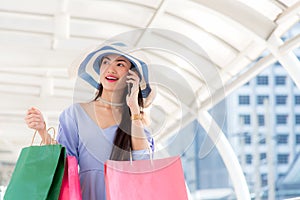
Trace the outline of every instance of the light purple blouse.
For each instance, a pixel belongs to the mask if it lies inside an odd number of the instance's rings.
[[[79,173],[81,185],[82,197],[83,200],[106,200],[104,177],[104,162],[109,159],[116,130],[119,127],[116,125],[103,129],[100,128],[88,115],[80,105],[81,104],[76,103],[64,110],[59,117],[59,126],[57,140],[59,143],[66,147],[67,153],[69,155],[75,156],[78,161],[80,170]],[[132,151],[133,160],[149,159],[149,154],[148,150]],[[150,135],[149,131],[145,130],[152,151],[154,151],[154,142]]]

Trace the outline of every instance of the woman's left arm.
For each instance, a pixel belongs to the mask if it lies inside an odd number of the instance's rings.
[[[138,150],[149,149],[149,145],[147,137],[144,130],[143,116],[141,113],[140,107],[138,103],[139,83],[139,77],[135,71],[129,70],[129,73],[127,77],[127,83],[132,85],[130,93],[127,97],[127,104],[130,109],[131,113],[132,127],[131,125],[132,146],[133,150]]]
[[[144,124],[142,120],[142,115],[140,114],[135,114],[137,115],[132,115],[132,125],[131,129],[132,139],[132,146],[133,150],[138,150],[149,149],[149,144],[147,136],[145,133]]]

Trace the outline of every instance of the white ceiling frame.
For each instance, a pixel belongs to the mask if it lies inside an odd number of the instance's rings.
[[[278,23],[277,27],[272,34],[276,35],[278,37],[282,36],[286,31],[290,29],[290,27],[291,27],[299,21],[300,17],[300,2],[298,2],[298,3],[294,5],[286,10],[280,15],[276,21],[277,25]]]
[[[236,53],[240,51],[237,49],[229,43],[217,35],[216,35],[211,32],[209,32],[202,27],[200,25],[193,22],[187,19],[183,18],[180,16],[176,15],[176,11],[175,13],[167,12],[166,13],[183,21],[191,25],[192,26],[196,27],[198,29],[208,35],[215,40],[223,44],[225,44],[225,46],[226,46],[234,52]]]
[[[240,87],[244,84],[246,83],[267,67],[273,63],[277,61],[276,60],[275,56],[269,55],[261,59],[245,73],[241,75],[235,80],[229,84],[228,84],[224,86],[224,90],[222,89],[218,93],[218,91],[214,94],[210,97],[218,102],[225,98],[227,96],[233,91]],[[276,54],[280,55],[284,55],[296,48],[299,43],[298,39],[294,38],[283,44],[281,43],[279,44],[277,53]],[[215,105],[212,105],[209,99],[204,102],[203,102],[202,106],[206,109],[210,109],[210,108]],[[300,67],[296,69],[293,69],[289,68],[291,74],[292,73],[294,77],[295,75],[296,77],[300,73]],[[300,80],[297,81],[297,82],[293,79],[297,79],[297,77],[292,78],[300,89],[298,85],[299,84],[300,86]],[[295,56],[293,59],[293,63],[297,62]],[[299,72],[297,75],[298,70]],[[226,91],[226,93],[223,92]],[[298,35],[297,38],[299,37]],[[297,63],[296,66],[298,65]]]
[[[213,98],[215,103],[219,102],[229,95],[229,94],[249,81],[256,76],[261,72],[267,67],[277,61],[276,60],[275,57],[271,55],[268,55],[259,60],[259,61],[252,66],[244,73],[237,76],[231,83],[227,84],[222,88],[218,91],[215,92],[211,97],[212,100]],[[202,103],[201,109],[207,110],[215,106],[211,103],[210,98]]]
[[[190,113],[194,113],[191,115],[194,116],[194,120],[196,117],[196,115],[194,110],[198,110],[198,108],[188,106],[182,102],[181,101],[182,109],[177,109],[173,111],[175,112],[168,113],[169,120],[173,118],[176,121],[172,121],[174,122],[168,125],[170,126],[164,129],[168,130],[169,131],[164,133],[155,139],[161,141],[165,140],[171,136],[174,132],[179,130],[177,126],[178,125],[176,122],[178,119],[176,118],[174,118],[174,116],[178,116],[178,113],[184,114],[182,112],[183,109],[188,110],[188,111],[185,116],[181,119],[181,129],[188,125],[191,121],[187,120],[185,120],[186,118],[186,116],[190,116]],[[163,93],[161,95],[169,101],[175,105],[176,105],[176,101]],[[191,105],[193,106],[195,104]]]
[[[188,125],[194,120],[197,119],[197,111],[201,109],[199,107],[195,108],[195,106],[191,107],[183,103],[182,102],[183,109],[187,110],[188,112],[184,115],[182,120],[181,121],[181,129],[182,129]],[[178,127],[176,126],[169,126],[167,130],[169,131],[157,139],[161,140],[159,141],[164,141],[166,140],[176,132],[179,131]],[[181,112],[181,110],[178,110],[171,114],[172,115],[176,116],[178,112]]]
[[[284,44],[279,47],[279,52],[281,52],[285,54],[288,53],[294,49],[295,49],[300,46],[300,34],[298,34],[298,35],[286,41],[285,42]]]
[[[148,29],[149,28],[150,28],[154,25],[156,21],[165,11],[166,6],[169,0],[161,0],[161,1],[156,11],[153,15],[151,19],[145,27],[143,27],[144,29],[143,31],[137,40],[136,39],[135,46],[139,46],[140,41],[142,41],[142,37],[143,38],[145,34]]]
[[[230,49],[230,51],[236,54],[238,54],[239,50],[237,49],[229,43],[216,35],[210,32],[205,31],[205,29],[200,26],[199,25],[192,22],[186,19],[180,17],[175,14],[171,13],[168,14],[178,19],[187,23],[192,26],[196,27],[199,31],[201,31],[209,37],[216,41],[224,46],[226,46],[226,48]],[[211,59],[212,62],[213,60],[214,65],[220,69],[222,69],[222,68],[218,63],[217,65],[216,61]],[[197,52],[193,52],[196,54],[197,54]]]
[[[233,0],[213,0],[209,1],[205,0],[192,0],[193,2],[197,2],[203,11],[212,13],[226,22],[230,22],[229,25],[237,27],[241,29],[243,34],[249,34],[252,41],[250,40],[243,44],[243,49],[237,52],[237,57],[229,64],[222,69],[220,73],[221,79],[227,84],[222,88],[212,88],[215,90],[212,96],[206,96],[200,108],[192,108],[188,105],[184,105],[182,117],[181,127],[187,125],[193,120],[197,118],[204,118],[197,121],[204,120],[209,121],[211,117],[207,112],[210,108],[223,99],[230,93],[237,88],[241,86],[255,76],[261,71],[277,60],[272,54],[266,56],[258,61],[254,66],[250,67],[246,64],[251,62],[257,56],[267,47],[265,39],[269,38],[270,34],[275,33],[274,29],[276,29],[279,34],[279,26],[284,30],[288,30],[293,23],[299,19],[299,14],[296,10],[295,5],[289,9],[285,10],[287,7],[278,2],[282,9],[284,10],[282,15],[278,17],[278,26],[276,27],[277,24],[271,21],[266,20],[259,12],[248,8],[242,2],[237,2]],[[1,94],[1,98],[3,98],[2,106],[0,106],[3,110],[0,109],[3,113],[12,111],[19,112],[27,109],[25,105],[35,105],[42,109],[44,114],[48,111],[54,110],[60,113],[59,110],[63,110],[65,105],[69,105],[73,102],[71,98],[63,98],[64,90],[69,91],[69,88],[64,88],[64,82],[67,81],[67,77],[57,81],[55,85],[56,76],[52,74],[52,72],[59,72],[59,70],[66,67],[64,64],[68,62],[68,66],[81,52],[82,46],[87,45],[86,41],[93,43],[99,42],[93,36],[88,34],[77,37],[80,38],[84,38],[87,40],[76,40],[76,30],[74,35],[70,34],[70,39],[68,40],[62,38],[57,45],[58,52],[54,51],[54,53],[49,50],[48,45],[50,47],[52,37],[55,32],[51,31],[50,34],[39,34],[27,32],[30,39],[35,35],[39,38],[32,41],[42,41],[44,44],[33,44],[34,47],[31,51],[31,45],[27,42],[21,42],[21,46],[18,42],[27,39],[25,32],[17,33],[9,37],[9,33],[6,36],[5,32],[15,32],[8,30],[3,30],[4,34],[3,34],[9,41],[1,41],[1,44],[8,44],[2,56],[0,54],[0,65],[8,69],[11,67],[17,70],[29,69],[34,71],[38,70],[42,73],[47,72],[51,73],[50,77],[54,79],[54,96],[44,97],[43,98],[26,96],[15,94]],[[50,8],[41,8],[43,6],[41,2],[37,0],[29,0],[30,3],[33,3],[32,8],[27,4],[23,9],[22,4],[17,6],[20,11],[19,14],[33,14],[29,12],[32,10],[39,12],[36,15],[55,17],[55,14],[59,11],[60,1],[47,2],[46,5],[50,5]],[[148,15],[141,15],[144,17],[136,22],[147,21],[150,28],[155,25],[158,21],[164,17],[163,13],[166,13],[166,1],[155,1],[155,6],[151,7],[151,0],[148,0],[146,4]],[[228,151],[228,142],[224,138],[220,140],[218,149],[227,167],[233,169],[238,166],[235,155],[232,158],[230,154],[231,152],[230,147]],[[277,44],[274,48],[274,54],[284,53],[284,55],[278,55],[283,56],[300,45],[299,36],[287,41],[283,45]],[[238,194],[238,192],[242,192],[244,184],[239,168],[237,168],[239,176],[232,176],[234,170],[228,171],[233,180],[235,189],[240,199],[242,194]],[[0,10],[5,10],[7,10],[3,12],[7,12],[11,9],[14,14],[15,12],[13,4],[17,4],[17,0],[11,0],[13,3],[8,2],[5,9],[0,5]],[[165,139],[178,130],[170,128],[166,134],[166,135],[159,139]],[[292,60],[290,57],[282,61],[286,63],[285,65],[289,66],[295,57],[292,54]],[[138,2],[136,3],[132,0],[125,0],[121,2],[130,2],[130,4],[139,5],[143,5],[145,2]],[[182,65],[177,66],[181,70],[190,74],[189,68],[185,66],[181,69]],[[118,31],[123,29],[123,23],[115,24],[114,20],[109,22],[116,25],[111,27],[112,28],[119,26],[122,27]],[[4,124],[2,129],[7,130],[6,134],[11,131],[10,127]],[[93,15],[90,19],[88,14],[84,20],[89,21],[89,20],[93,21],[94,17],[99,15]],[[32,59],[27,58],[31,52],[37,57]],[[214,137],[214,132],[210,133],[207,128],[206,131],[210,137]],[[172,112],[170,118],[175,120],[175,115],[176,111]],[[117,1],[107,1],[107,3],[114,2],[110,5],[118,5]],[[100,5],[101,1],[92,1],[96,5]],[[43,58],[45,62],[49,60],[49,64],[43,66]],[[297,73],[300,71],[295,71],[291,68],[289,73]],[[73,0],[82,3],[84,6],[84,0]],[[212,35],[222,39],[222,36],[215,34]],[[158,14],[158,10],[152,15],[156,8],[161,9]],[[101,18],[94,20],[101,24]],[[51,124],[57,117],[51,117]],[[81,24],[77,22],[75,31]],[[166,97],[166,105],[171,101]],[[10,124],[15,122],[12,120],[8,120],[9,125]],[[203,125],[208,125],[212,123],[203,122]],[[128,8],[133,8],[134,6],[127,4]],[[214,100],[213,104],[209,101],[212,97]],[[196,78],[194,81],[190,80],[191,83],[196,83]],[[14,128],[13,133],[20,129]],[[214,130],[218,131],[219,127],[215,127]],[[167,128],[170,127],[169,123],[166,123]],[[137,25],[135,21],[130,24]],[[14,59],[7,58],[12,55]],[[0,113],[0,118],[5,116]],[[252,21],[248,19],[254,16]],[[259,28],[262,30],[256,30],[253,28]],[[204,82],[198,76],[199,81]],[[24,105],[20,105],[20,99]],[[245,195],[242,199],[248,199]],[[78,16],[80,17],[80,12],[77,12]],[[13,41],[12,48],[10,41]],[[40,7],[43,11],[38,11]],[[201,29],[201,25],[196,28]],[[29,60],[29,64],[24,64]],[[21,120],[19,116],[16,120]],[[236,184],[241,181],[241,185]],[[36,8],[34,3],[38,4]],[[30,11],[27,13],[27,7]],[[150,16],[153,16],[149,22]],[[48,53],[45,58],[45,52]],[[28,72],[26,75],[31,76]],[[48,14],[50,10],[54,10]],[[56,61],[62,59],[64,61]],[[289,14],[289,17],[284,16]],[[88,3],[87,9],[90,5]],[[233,10],[238,12],[231,12]],[[187,28],[192,24],[190,23]],[[69,92],[66,96],[70,95]],[[63,31],[59,33],[65,33]],[[271,12],[274,16],[275,14]],[[15,139],[11,141],[16,141]]]
[[[281,1],[275,0],[269,0],[276,5],[278,7],[283,10],[285,10],[287,8],[285,4],[284,5]]]
[[[216,103],[222,100],[232,92],[246,83],[262,71],[267,67],[276,61],[276,60],[273,55],[269,55],[261,59],[253,66],[246,72],[241,75],[234,80],[231,84],[225,85],[223,89],[219,89],[223,91],[219,92],[218,91],[210,98],[203,102],[197,110],[204,111],[206,111],[213,107],[216,104],[212,105],[210,99],[214,99],[215,104]],[[187,125],[193,121],[196,117],[197,116],[194,110],[196,108],[192,109],[189,109],[189,112],[195,114],[187,115],[187,117],[184,121],[185,123],[183,124]],[[175,130],[170,129],[170,132],[173,132]],[[191,108],[188,106],[186,106],[186,108]]]
[[[50,96],[48,97],[40,97],[38,96],[34,97],[26,96],[22,95],[22,104],[20,104],[19,96],[14,93],[15,94],[11,94],[5,93],[0,95],[2,100],[0,107],[1,112],[9,112],[13,110],[18,110],[25,111],[29,108],[28,107],[33,105],[41,109],[42,110],[49,111],[58,110],[62,110],[66,108],[66,106],[71,105],[73,102],[72,98],[62,98]],[[13,106],[8,106],[8,105],[12,105]]]
[[[0,6],[0,10],[6,11],[9,12],[14,12],[26,14],[31,14],[44,15],[53,16],[53,14],[57,9],[57,2],[59,1],[46,1],[32,0],[28,0],[23,2],[18,0],[12,0],[8,1],[2,1],[5,3],[1,3]]]
[[[121,0],[121,1],[136,5],[151,9],[155,9],[160,6],[158,5],[161,4],[161,0],[155,0],[158,2],[157,5],[154,5],[155,1],[153,0],[148,0],[148,2],[137,1],[137,2],[133,0]],[[107,0],[109,1],[111,0]]]
[[[61,39],[69,39],[70,35],[70,15],[68,12],[68,6],[69,0],[63,0],[59,2],[59,7],[58,5],[57,11],[54,16],[54,29],[52,45],[52,49],[56,49],[59,41]]]
[[[70,66],[71,62],[80,54],[76,51],[56,50],[54,51],[49,49],[43,48],[33,48],[29,49],[26,47],[15,47],[1,46],[0,49],[1,52],[0,57],[1,68],[3,67],[24,68],[28,68],[28,67],[32,68],[32,66],[36,66],[36,68],[43,68],[59,70],[63,67]]]
[[[228,22],[232,24],[232,26],[239,26],[243,30],[247,32],[256,40],[260,42],[265,43],[265,39],[269,37],[271,31],[276,28],[276,24],[272,21],[267,19],[267,18],[239,2],[232,0],[221,0],[223,1],[215,0],[209,0],[211,1],[203,0],[190,0],[199,3],[199,5],[207,7],[206,8],[208,12],[210,9],[213,14],[224,18]]]
[[[253,77],[255,76],[269,65],[276,61],[275,60],[275,59],[272,60],[268,57],[261,59],[259,63],[258,64],[250,68],[249,73],[246,73],[241,76],[241,78],[236,79],[229,85],[225,86],[221,88],[215,88],[217,89],[211,96],[206,98],[206,100],[201,102],[201,110],[208,110],[214,106],[216,104],[223,99],[230,93],[247,82]],[[244,58],[247,58],[247,53],[255,48],[255,46],[249,46],[249,47],[240,53],[234,61],[227,66],[229,67],[225,67],[224,70],[232,79],[236,74],[229,74],[229,72],[226,72],[226,69],[235,68],[236,65],[237,67],[241,65],[240,61]],[[199,96],[207,89],[203,87],[197,91],[197,96]],[[212,103],[211,99],[215,99]],[[236,87],[231,87],[234,85]],[[222,69],[221,74],[223,71]],[[249,77],[249,80],[248,79],[247,77]],[[249,62],[250,64],[250,59]]]
[[[185,108],[189,110],[188,114],[186,116],[191,119],[185,119],[181,125],[181,128],[185,127],[188,124],[195,119],[197,119],[209,136],[210,138],[217,148],[223,160],[228,171],[234,187],[237,199],[242,200],[246,200],[244,199],[250,200],[250,196],[249,191],[246,180],[240,165],[236,156],[231,146],[228,141],[223,132],[218,125],[207,111],[205,110],[198,112],[199,109],[191,108],[183,104]],[[175,131],[176,131],[178,127],[173,126],[168,129],[168,133],[165,135],[171,135]],[[160,140],[163,138],[159,138]]]
[[[284,10],[284,12],[280,14],[276,20],[277,25],[278,24],[281,24],[285,22],[285,21],[290,19],[293,16],[295,16],[299,14],[300,10],[300,0],[299,2],[288,8]]]
[[[198,115],[197,119],[207,133],[217,149],[226,167],[232,182],[236,196],[238,200],[251,200],[250,195],[246,180],[243,171],[236,155],[225,135],[211,115],[206,111],[201,111]]]
[[[174,62],[173,60],[168,58],[169,57],[163,56],[153,51],[149,51],[146,53],[148,53],[156,57],[157,58],[161,58],[159,59],[164,60],[168,62],[169,62],[170,65],[175,67],[187,74],[195,79],[196,79],[202,84],[204,84],[204,81],[200,78],[202,77],[197,76],[193,73],[184,67],[181,67],[177,64],[179,63]],[[205,58],[203,57],[203,59],[207,59]]]
[[[290,50],[286,48],[281,48],[279,47],[282,46],[283,42],[281,39],[274,35],[272,35],[269,39],[269,48],[271,52],[280,63],[286,70],[299,89],[300,89],[300,81],[299,77],[300,71],[300,62],[295,54]],[[280,51],[280,48],[281,50],[283,49],[284,51],[285,52]],[[295,43],[298,44],[298,43],[299,42]]]

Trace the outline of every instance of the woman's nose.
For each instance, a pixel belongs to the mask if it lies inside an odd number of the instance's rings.
[[[108,68],[108,72],[111,73],[116,73],[116,66],[112,63],[110,64],[109,64]]]

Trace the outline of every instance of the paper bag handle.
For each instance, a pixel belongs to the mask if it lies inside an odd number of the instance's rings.
[[[50,137],[51,141],[50,143],[51,145],[55,144],[56,141],[55,140],[56,132],[54,127],[51,127],[47,129],[46,133],[48,134],[51,129],[53,130],[53,137],[54,138]],[[31,143],[30,147],[31,145],[32,147],[37,131],[37,130],[35,130]],[[40,144],[41,146],[42,144],[42,140]]]
[[[153,164],[153,155],[152,150],[149,145],[148,148],[147,148],[149,152],[151,165]],[[132,164],[133,160],[132,151],[130,147],[130,163],[132,166],[133,162]]]

